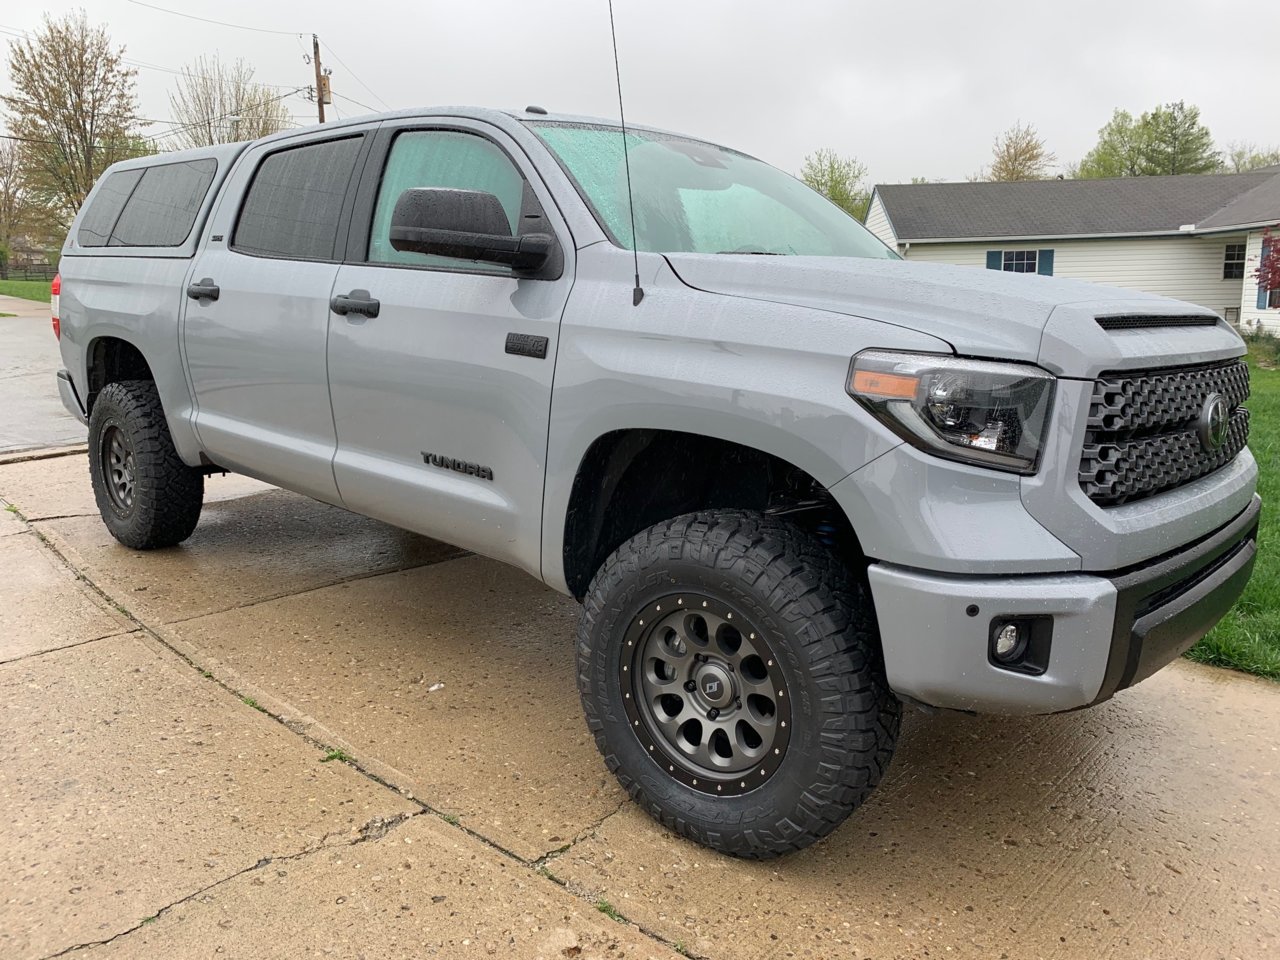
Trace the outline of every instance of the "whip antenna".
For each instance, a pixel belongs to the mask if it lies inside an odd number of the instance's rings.
[[[623,106],[623,99],[612,0],[608,1],[613,52],[615,64],[615,75],[618,93],[628,204],[632,237],[633,258],[635,273],[635,284],[633,292],[633,306],[638,306],[644,297],[644,292],[640,284],[638,265],[638,238],[636,232],[634,207],[626,132],[625,114]]]

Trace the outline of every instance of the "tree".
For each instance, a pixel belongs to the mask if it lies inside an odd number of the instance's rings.
[[[864,221],[870,201],[870,191],[864,183],[867,173],[866,167],[855,158],[842,156],[830,149],[822,148],[805,157],[800,176],[805,183],[825,196],[860,221]]]
[[[170,111],[177,124],[169,138],[169,145],[175,149],[210,145],[260,138],[292,126],[292,119],[282,98],[265,85],[253,81],[253,68],[241,58],[227,66],[216,55],[208,59],[201,57],[193,65],[183,68],[175,90],[169,94]]]
[[[1272,147],[1265,149],[1260,149],[1250,142],[1235,141],[1228,145],[1226,156],[1226,165],[1232,173],[1244,173],[1261,168],[1280,164],[1280,147]]]
[[[1221,155],[1215,149],[1210,131],[1201,123],[1199,108],[1178,101],[1156,107],[1136,120],[1126,111],[1117,109],[1108,123],[1100,129],[1098,143],[1079,164],[1076,173],[1080,178],[1095,178],[1216,172],[1222,167]]]
[[[1033,126],[1018,122],[996,138],[993,147],[993,162],[985,179],[1001,182],[1034,180],[1045,179],[1050,167],[1057,161],[1055,155],[1049,152]]]
[[[1075,172],[1077,177],[1083,179],[1111,178],[1141,175],[1145,145],[1146,129],[1127,111],[1116,108],[1110,121],[1100,129],[1098,143],[1079,164]]]
[[[1265,228],[1262,235],[1262,253],[1259,259],[1259,264],[1253,274],[1259,288],[1268,291],[1280,290],[1280,236],[1277,236],[1272,228]]]
[[[90,25],[83,10],[55,20],[46,13],[42,27],[31,37],[9,42],[8,68],[13,93],[1,95],[10,132],[18,139],[23,184],[32,205],[40,208],[54,225],[67,226],[103,170],[113,163],[137,154],[146,122],[139,119],[135,86],[135,71],[122,64],[124,47],[114,47],[104,27]]]
[[[1210,130],[1200,122],[1199,107],[1185,105],[1182,100],[1155,108],[1151,113],[1144,113],[1141,122],[1146,129],[1143,173],[1150,175],[1167,175],[1209,173],[1221,169],[1221,156],[1215,149]]]
[[[7,253],[11,248],[11,239],[21,231],[26,211],[26,199],[22,182],[18,143],[11,140],[0,140],[0,259],[7,260]]]

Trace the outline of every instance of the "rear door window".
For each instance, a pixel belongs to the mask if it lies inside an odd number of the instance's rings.
[[[127,201],[144,173],[144,167],[113,172],[100,183],[83,217],[75,239],[80,247],[101,247],[107,245],[113,229]]]
[[[208,158],[148,167],[127,201],[112,231],[108,246],[173,247],[182,245],[189,235],[217,168],[216,160]]]
[[[362,137],[358,135],[341,139],[309,143],[270,154],[259,165],[244,201],[233,236],[232,247],[240,252],[260,256],[323,261],[335,259],[335,246],[344,198],[359,154]]]

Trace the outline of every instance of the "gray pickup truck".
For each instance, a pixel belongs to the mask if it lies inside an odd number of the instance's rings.
[[[113,165],[95,186],[65,243],[54,313],[65,369],[57,375],[65,405],[89,426],[91,478],[103,519],[116,539],[135,550],[176,546],[196,528],[207,474],[234,470],[514,565],[582,603],[577,677],[588,724],[608,765],[640,805],[678,833],[734,855],[766,858],[826,835],[868,796],[890,764],[903,703],[1013,715],[1068,711],[1104,701],[1179,656],[1231,608],[1253,570],[1260,503],[1247,439],[1249,382],[1242,341],[1218,315],[1169,299],[1053,278],[904,262],[835,206],[791,177],[737,151],[653,129],[627,128],[543,112],[449,108],[400,112]]]

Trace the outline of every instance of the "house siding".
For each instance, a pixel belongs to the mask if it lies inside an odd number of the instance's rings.
[[[897,240],[885,208],[878,193],[874,193],[866,217],[865,225],[874,235],[887,245],[896,249],[897,245]]]
[[[1244,235],[1205,237],[1137,238],[1081,240],[1038,240],[1019,243],[988,242],[900,244],[898,249],[908,260],[968,265],[984,269],[988,250],[1052,249],[1054,253],[1053,275],[1143,291],[1190,302],[1219,313],[1242,304],[1242,287],[1257,290],[1246,280],[1223,280],[1222,275],[1226,243],[1245,241]],[[1254,264],[1261,240],[1257,240]],[[1253,269],[1246,263],[1246,275]]]
[[[1249,233],[1246,246],[1245,273],[1240,304],[1241,310],[1240,315],[1242,328],[1247,329],[1262,325],[1274,333],[1280,334],[1280,308],[1257,309],[1258,288],[1256,279],[1253,275],[1258,267],[1261,255],[1263,237],[1261,229]],[[1273,230],[1273,236],[1277,236],[1279,232]]]

